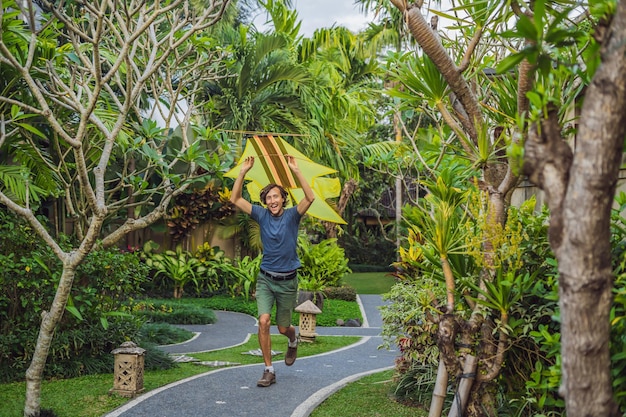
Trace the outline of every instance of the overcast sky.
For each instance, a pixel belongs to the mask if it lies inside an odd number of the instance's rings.
[[[366,28],[368,23],[373,20],[373,14],[366,15],[359,10],[358,6],[354,5],[354,0],[293,0],[293,4],[298,12],[298,17],[301,22],[301,35],[310,38],[315,30],[322,27],[343,26],[356,33]],[[254,20],[255,25],[261,30],[266,20],[265,13],[260,13]],[[449,10],[449,1],[443,0],[440,6],[436,6],[440,10]],[[426,5],[432,3],[426,0],[423,12],[427,13]]]
[[[311,37],[314,31],[318,28],[336,26],[343,26],[354,32],[357,32],[367,27],[368,19],[354,4],[354,0],[294,0],[293,3],[298,13],[298,17],[301,22],[301,34],[307,37]],[[256,26],[261,28],[266,19],[265,15],[261,13],[254,21]]]

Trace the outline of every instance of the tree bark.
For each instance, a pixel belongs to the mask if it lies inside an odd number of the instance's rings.
[[[610,238],[610,216],[623,150],[623,143],[626,132],[626,7],[626,0],[621,0],[601,49],[601,62],[585,95],[580,118],[577,146],[571,163],[562,157],[563,143],[558,130],[553,128],[553,120],[544,121],[542,135],[531,135],[526,145],[528,152],[524,170],[546,193],[551,210],[550,241],[559,263],[559,300],[561,315],[562,369],[561,394],[564,398],[568,417],[599,416],[618,416],[619,412],[612,391],[609,348],[610,321],[609,316],[612,300],[613,277],[611,263]]]
[[[41,392],[41,384],[50,346],[51,346],[55,330],[63,315],[70,295],[75,275],[76,268],[84,259],[91,248],[83,247],[78,250],[70,253],[65,256],[63,260],[63,269],[57,290],[49,312],[42,312],[42,320],[37,341],[31,362],[25,374],[26,386],[24,413],[25,417],[37,416],[40,412]]]
[[[348,203],[349,199],[356,190],[358,184],[355,179],[350,179],[345,183],[341,193],[339,201],[337,205],[337,212],[342,215]],[[324,227],[326,231],[327,238],[337,238],[337,228],[335,223],[327,222],[323,222]]]

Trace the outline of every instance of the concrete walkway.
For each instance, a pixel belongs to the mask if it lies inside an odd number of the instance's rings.
[[[306,417],[326,398],[348,383],[368,374],[392,368],[397,352],[377,349],[382,341],[380,334],[381,321],[378,307],[382,304],[381,297],[376,295],[360,295],[359,300],[364,318],[363,327],[349,327],[315,328],[319,335],[339,335],[362,336],[361,341],[345,348],[320,355],[298,358],[293,366],[287,367],[281,359],[274,361],[277,383],[267,388],[258,388],[255,383],[263,373],[263,364],[228,367],[212,371],[183,380],[146,393],[108,414],[104,417],[202,417],[236,417],[245,416],[268,417]],[[198,333],[194,339],[184,343],[161,347],[169,353],[190,353],[220,349],[245,343],[251,334],[256,333],[256,320],[249,316],[237,313],[217,312],[217,324],[205,326],[183,326]],[[283,347],[273,346],[274,350],[283,350]]]

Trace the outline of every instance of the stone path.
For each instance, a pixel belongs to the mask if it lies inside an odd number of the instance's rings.
[[[377,349],[382,341],[380,334],[381,321],[378,307],[382,304],[381,297],[376,295],[360,295],[359,299],[364,318],[363,327],[349,327],[315,328],[319,335],[345,335],[362,336],[361,341],[345,348],[320,355],[299,358],[293,366],[287,368],[281,360],[275,362],[277,383],[267,388],[256,387],[256,382],[262,374],[264,365],[260,364],[222,368],[189,378],[146,393],[108,414],[104,417],[188,417],[237,417],[241,416],[274,417],[305,417],[326,398],[348,383],[368,374],[392,368],[397,352]],[[256,334],[256,320],[249,316],[237,313],[217,312],[218,318],[217,324],[205,326],[184,326],[199,333],[195,338],[187,342],[162,348],[169,353],[190,353],[213,350],[245,343],[251,334]]]

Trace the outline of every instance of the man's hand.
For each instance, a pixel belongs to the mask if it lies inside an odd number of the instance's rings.
[[[292,171],[297,172],[299,169],[296,158],[293,156],[289,155],[285,155],[288,165]]]
[[[250,157],[246,157],[243,163],[242,162],[241,172],[245,173],[244,174],[244,175],[253,167],[255,160],[253,156],[248,156]]]

